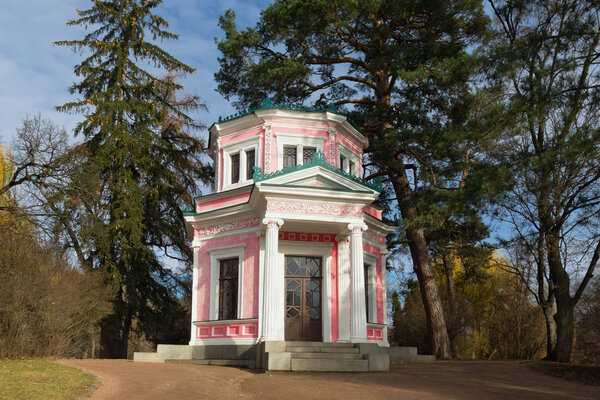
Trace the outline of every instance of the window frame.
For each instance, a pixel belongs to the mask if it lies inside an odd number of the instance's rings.
[[[240,261],[238,257],[232,257],[234,258],[221,259],[219,260],[218,295],[218,320],[227,320],[236,319],[231,317],[225,318],[221,316],[224,314],[224,309],[223,305],[224,299],[224,286],[225,282],[235,280],[236,291],[235,296],[235,302],[232,302],[232,307],[234,307],[234,312],[230,313],[238,317],[238,305],[237,299],[239,295],[239,271]],[[237,276],[233,277],[222,277],[223,273],[224,262],[234,261],[237,271]]]
[[[299,161],[303,161],[303,152],[304,146],[314,148],[318,151],[324,152],[324,145],[326,138],[319,136],[306,136],[285,134],[277,133],[277,166],[276,170],[280,170],[283,169],[283,147],[296,147],[296,165],[298,165]]]
[[[368,289],[368,294],[366,293],[365,300],[366,316],[369,316],[366,321],[368,323],[377,323],[377,285],[377,256],[365,252],[363,256],[364,268],[368,269],[366,274],[369,281],[364,283],[364,287]]]
[[[361,161],[362,151],[360,156],[355,153],[342,143],[338,142],[337,144],[338,156],[338,168],[343,170],[346,172],[361,178]],[[340,165],[340,163],[342,156],[345,160],[344,165]],[[350,165],[352,163],[354,167],[354,171],[351,170]]]
[[[210,255],[210,283],[209,320],[219,320],[220,291],[220,262],[227,259],[238,258],[238,287],[236,319],[243,319],[243,313],[242,307],[244,295],[243,291],[244,261],[245,244],[234,245],[209,249],[207,251]]]
[[[223,178],[223,185],[220,191],[229,190],[246,185],[253,182],[252,175],[250,179],[248,179],[247,170],[247,165],[246,152],[253,149],[255,153],[255,166],[260,166],[259,153],[260,155],[260,136],[249,138],[225,145],[221,146],[223,153],[223,171],[218,172]],[[240,174],[238,182],[232,184],[232,166],[231,155],[237,154],[238,152],[240,156]]]

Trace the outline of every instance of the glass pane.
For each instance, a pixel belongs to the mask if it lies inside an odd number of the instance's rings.
[[[297,276],[298,274],[298,269],[299,267],[295,257],[286,257],[286,275]]]
[[[232,259],[220,260],[220,278],[238,278],[238,261],[237,257]]]
[[[253,172],[254,174],[253,168],[255,165],[255,150],[253,149],[251,150],[247,150],[246,153],[246,179],[249,180],[253,179]]]
[[[239,182],[240,164],[240,157],[239,153],[231,155],[231,183],[235,183]]]
[[[287,168],[295,166],[297,162],[296,161],[296,147],[286,146],[283,149],[283,168]]]
[[[315,152],[316,152],[316,148],[308,147],[304,147],[303,150],[303,164],[306,164],[311,161],[313,157]]]
[[[293,318],[298,316],[299,314],[299,310],[296,308],[289,308],[287,311],[287,317]]]

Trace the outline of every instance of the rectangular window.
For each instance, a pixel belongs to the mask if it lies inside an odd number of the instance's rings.
[[[246,180],[252,180],[254,172],[253,168],[255,165],[255,150],[253,149],[251,150],[246,150]]]
[[[369,323],[370,322],[369,301],[369,291],[370,287],[369,276],[369,265],[364,264],[364,284],[365,300],[366,318],[366,322]]]
[[[231,155],[231,183],[234,184],[238,182],[239,182],[240,174],[240,154],[239,153]]]
[[[296,147],[294,146],[284,146],[283,149],[283,168],[287,168],[291,167],[296,166],[297,162],[296,157]]]
[[[312,159],[316,151],[316,148],[308,147],[304,147],[303,150],[303,164],[305,164],[309,163]]]
[[[357,175],[356,166],[356,164],[354,162],[350,161],[349,164],[349,173],[354,174],[352,175]]]
[[[219,291],[219,312],[218,316],[219,320],[224,320],[237,319],[238,287],[238,258],[232,258],[230,259],[220,260]]]
[[[339,169],[345,170],[346,164],[346,157],[342,156],[340,156]]]

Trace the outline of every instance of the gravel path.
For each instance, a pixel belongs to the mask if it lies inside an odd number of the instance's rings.
[[[394,364],[389,373],[302,373],[274,372],[260,373],[234,368],[210,366],[177,364],[139,363],[123,360],[60,360],[62,364],[82,369],[95,375],[102,381],[90,398],[95,400],[112,399],[295,399],[456,399],[466,400],[523,399],[600,399],[600,388],[568,381],[545,374],[526,365],[509,362],[461,361],[438,362],[431,364]]]

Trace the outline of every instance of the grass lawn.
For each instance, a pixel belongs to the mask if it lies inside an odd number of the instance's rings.
[[[52,363],[50,359],[29,359],[27,360],[0,360],[0,399],[75,399],[86,394],[95,381],[93,377],[82,371],[72,368]]]
[[[540,361],[533,364],[536,367],[548,373],[567,379],[593,385],[600,385],[600,366],[572,365],[574,364],[549,362]]]

